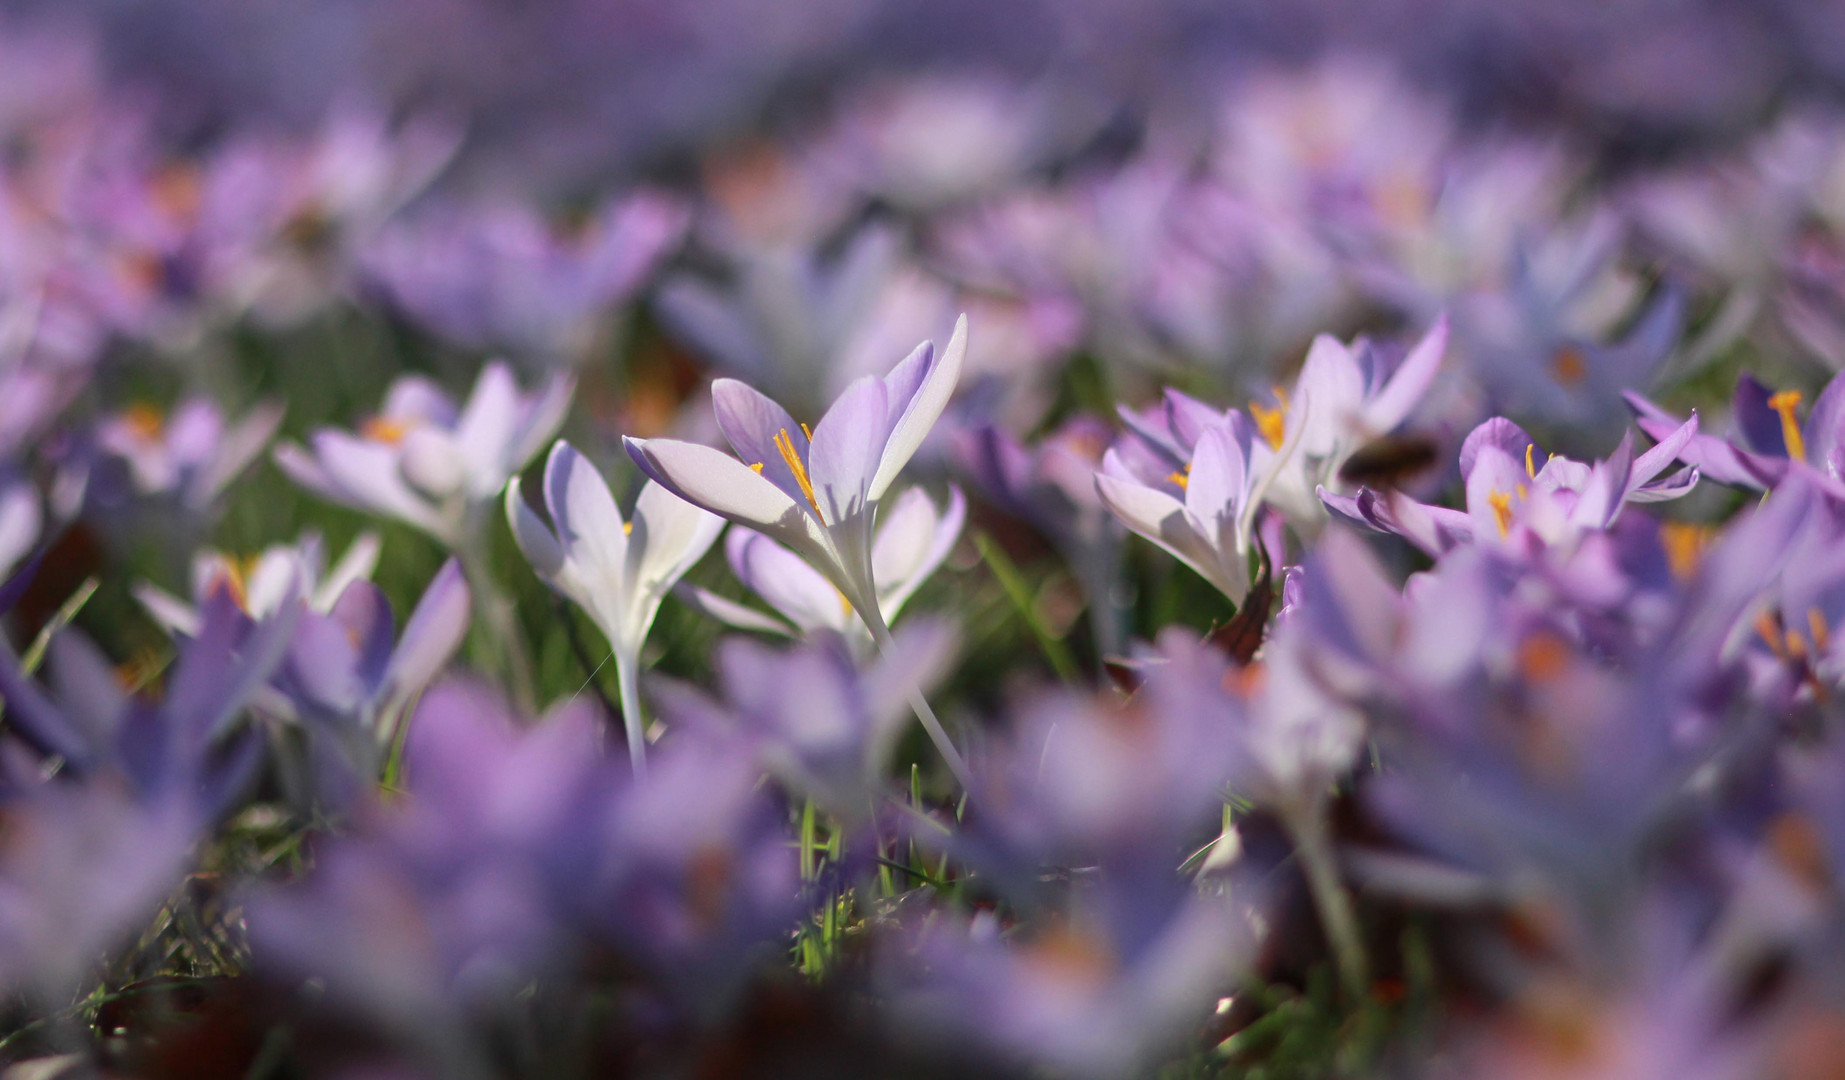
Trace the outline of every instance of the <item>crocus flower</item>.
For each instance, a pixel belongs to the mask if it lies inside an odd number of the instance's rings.
[[[1356,450],[1399,427],[1422,400],[1440,368],[1449,330],[1444,316],[1412,348],[1393,371],[1387,371],[1378,349],[1363,338],[1348,346],[1325,334],[1314,340],[1291,395],[1274,411],[1252,403],[1251,412],[1264,439],[1275,449],[1291,443],[1295,453],[1281,455],[1276,475],[1265,497],[1303,536],[1316,535],[1326,516],[1314,493],[1320,487],[1339,488],[1339,471]]]
[[[836,633],[863,647],[872,644],[868,629],[837,588],[799,556],[759,532],[734,527],[726,539],[726,556],[734,573],[745,586],[762,598],[787,622],[766,616],[701,588],[690,591],[700,609],[738,628],[784,634]],[[965,519],[965,501],[958,488],[951,488],[947,508],[939,512],[924,490],[912,487],[899,497],[877,526],[871,560],[884,618],[894,622],[906,602],[947,556],[959,536]]]
[[[1489,419],[1471,433],[1461,449],[1460,464],[1467,493],[1467,509],[1461,511],[1420,503],[1397,491],[1381,494],[1364,489],[1350,498],[1322,490],[1319,495],[1331,511],[1365,527],[1396,533],[1430,554],[1440,554],[1463,542],[1499,543],[1509,550],[1524,550],[1536,546],[1572,546],[1585,532],[1610,529],[1626,504],[1673,500],[1692,490],[1701,474],[1695,468],[1664,476],[1698,432],[1696,415],[1673,430],[1664,432],[1663,442],[1635,457],[1630,432],[1609,458],[1589,464],[1550,454],[1541,468],[1535,464],[1536,445],[1520,427],[1502,418]]]
[[[1256,436],[1255,426],[1238,412],[1220,414],[1176,391],[1168,391],[1157,427],[1152,417],[1123,412],[1131,420],[1130,435],[1105,454],[1094,483],[1102,501],[1131,531],[1155,543],[1201,575],[1237,605],[1250,589],[1255,521],[1264,497],[1283,463],[1297,450],[1303,426],[1296,426],[1287,441],[1277,440],[1273,447]]]
[[[325,427],[314,432],[308,450],[290,442],[276,448],[275,461],[296,482],[331,501],[412,524],[459,554],[476,545],[488,511],[506,483],[553,436],[568,407],[574,381],[567,375],[553,375],[536,394],[521,393],[508,366],[497,362],[485,366],[465,406],[457,411],[447,395],[427,379],[409,375],[394,382],[381,413],[366,422],[357,434]]]
[[[132,588],[136,598],[160,626],[172,634],[197,636],[202,603],[218,588],[226,585],[242,609],[257,620],[272,614],[286,597],[299,596],[312,612],[327,613],[350,583],[370,578],[380,554],[380,539],[374,531],[359,534],[333,566],[329,569],[320,533],[308,530],[293,544],[272,545],[247,561],[212,549],[194,555],[190,583],[191,603],[150,584],[141,583]]]
[[[1818,484],[1836,497],[1845,498],[1845,376],[1835,376],[1816,399],[1803,421],[1798,412],[1804,396],[1797,390],[1772,391],[1746,372],[1738,381],[1732,401],[1733,435],[1727,439],[1705,434],[1696,435],[1679,450],[1679,458],[1716,482],[1757,490],[1773,487],[1793,468],[1805,468]],[[1642,430],[1657,439],[1680,422],[1644,397],[1629,392],[1625,397]]]
[[[126,469],[129,488],[125,494],[132,497],[170,496],[191,511],[201,511],[260,454],[281,423],[283,410],[276,404],[261,404],[235,423],[228,423],[222,409],[206,398],[186,400],[169,417],[151,405],[137,404],[103,420],[96,429],[96,446]]]
[[[507,487],[504,506],[518,545],[541,578],[589,614],[609,641],[615,659],[629,748],[637,771],[645,766],[646,739],[639,708],[638,681],[641,650],[665,594],[701,558],[725,525],[722,519],[682,499],[654,481],[643,485],[630,520],[624,522],[609,489],[591,464],[561,439],[552,449],[545,472],[544,497],[552,526],[544,525],[526,503],[516,477]]]
[[[718,424],[742,461],[706,446],[669,439],[624,440],[631,456],[649,476],[680,497],[770,537],[809,561],[851,604],[881,647],[890,639],[874,576],[872,527],[880,500],[936,422],[953,393],[966,349],[966,316],[962,316],[946,349],[938,357],[930,343],[922,344],[882,379],[868,375],[851,384],[810,432],[775,402],[737,380],[721,379],[712,388]],[[919,693],[913,703],[938,748],[964,780],[959,756]]]
[[[890,649],[862,667],[840,636],[822,633],[795,651],[779,651],[739,636],[720,643],[716,660],[723,692],[721,701],[709,698],[690,686],[670,685],[659,690],[669,714],[720,738],[739,739],[756,751],[765,767],[793,789],[808,795],[845,821],[857,821],[872,809],[886,787],[886,773],[909,708],[907,699],[911,687],[931,688],[948,670],[956,638],[949,624],[939,619],[909,622],[894,634]]]

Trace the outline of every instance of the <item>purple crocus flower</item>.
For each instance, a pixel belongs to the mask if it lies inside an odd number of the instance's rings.
[[[824,632],[842,635],[861,651],[872,643],[867,627],[835,585],[796,554],[761,533],[733,527],[726,541],[726,557],[739,580],[773,608],[782,619],[772,618],[703,589],[692,589],[690,598],[702,611],[739,628],[786,635]],[[893,623],[908,600],[940,565],[959,538],[966,514],[965,500],[958,488],[951,488],[947,508],[939,511],[923,489],[911,488],[898,497],[877,525],[871,558],[881,612]]]
[[[259,743],[236,723],[246,704],[280,664],[294,628],[293,608],[255,626],[240,612],[226,589],[207,602],[199,636],[183,645],[160,702],[131,698],[119,688],[107,659],[89,642],[71,630],[54,637],[48,659],[49,691],[27,678],[9,649],[0,642],[0,692],[5,694],[11,736],[5,749],[8,834],[16,840],[0,856],[0,981],[62,1001],[102,955],[154,914],[190,863],[199,837],[241,794],[254,774]],[[23,746],[60,763],[63,776],[48,778],[44,763],[23,761]]]
[[[561,439],[553,448],[546,466],[544,492],[552,526],[546,527],[525,502],[517,477],[508,485],[505,498],[506,514],[517,542],[534,569],[551,586],[586,611],[606,636],[614,655],[630,753],[637,771],[644,768],[647,743],[639,706],[638,681],[641,651],[662,600],[675,583],[703,556],[724,526],[724,521],[651,481],[643,485],[630,520],[625,522],[608,488],[591,464]]]
[[[1845,499],[1845,375],[1834,377],[1816,399],[1803,421],[1798,414],[1804,396],[1797,390],[1772,391],[1746,372],[1738,381],[1732,401],[1733,435],[1729,438],[1697,434],[1679,451],[1679,458],[1716,482],[1757,490],[1774,487],[1794,468],[1805,468],[1822,488]],[[1639,427],[1654,437],[1678,425],[1678,420],[1640,395],[1628,393],[1625,398],[1637,416]]]
[[[1168,390],[1163,405],[1143,415],[1122,411],[1130,426],[1130,434],[1105,454],[1094,483],[1102,502],[1129,530],[1155,543],[1201,575],[1237,605],[1250,589],[1256,516],[1264,496],[1286,460],[1295,453],[1304,427],[1296,425],[1289,440],[1272,445],[1256,435],[1255,426],[1238,412],[1219,413],[1181,393]]]
[[[101,421],[95,432],[96,445],[108,459],[119,461],[127,470],[128,497],[172,497],[191,512],[202,512],[261,453],[281,423],[283,410],[278,404],[261,404],[235,423],[228,423],[223,411],[208,399],[196,398],[182,403],[169,417],[150,405],[134,405]]]
[[[613,200],[579,229],[567,232],[544,221],[522,204],[454,205],[420,212],[415,218],[387,227],[363,260],[396,305],[438,334],[472,348],[508,348],[519,355],[572,363],[587,356],[603,324],[644,285],[660,259],[683,237],[687,213],[678,201],[659,193],[641,193]]]
[[[1630,432],[1610,458],[1590,464],[1550,454],[1541,468],[1535,464],[1536,445],[1519,426],[1502,418],[1492,418],[1475,429],[1461,447],[1460,465],[1467,492],[1467,508],[1461,511],[1420,503],[1399,492],[1379,493],[1364,489],[1351,498],[1322,490],[1319,495],[1333,513],[1366,527],[1399,535],[1434,556],[1463,543],[1499,543],[1509,550],[1529,550],[1543,546],[1571,547],[1588,532],[1610,529],[1626,505],[1675,499],[1692,490],[1701,474],[1696,467],[1663,477],[1698,433],[1695,417],[1663,434],[1661,443],[1635,457]]]
[[[846,822],[858,821],[874,808],[887,788],[886,772],[908,714],[911,688],[929,689],[946,674],[954,655],[955,637],[948,622],[924,619],[905,624],[880,656],[861,666],[841,636],[824,632],[793,651],[779,651],[739,636],[720,644],[715,662],[721,675],[722,701],[712,700],[688,685],[668,684],[658,689],[666,713],[720,740],[742,740],[754,750],[765,768],[792,789],[809,796]]]
[[[935,423],[953,393],[966,349],[966,319],[962,316],[946,349],[938,356],[929,342],[920,346],[883,378],[867,376],[852,383],[810,432],[779,405],[743,383],[723,378],[712,387],[718,424],[742,461],[706,446],[667,439],[625,439],[626,447],[644,472],[684,499],[764,534],[801,555],[845,596],[881,646],[890,636],[881,608],[873,563],[873,523],[881,499]],[[959,760],[931,715],[924,722],[950,761]]]
[[[320,533],[308,530],[293,544],[272,545],[247,561],[212,549],[194,555],[190,580],[192,598],[189,602],[148,583],[137,584],[133,589],[136,599],[169,634],[193,637],[199,633],[200,609],[212,592],[227,585],[242,609],[256,619],[267,618],[288,597],[299,596],[310,610],[325,614],[351,583],[370,578],[380,554],[380,539],[374,531],[359,534],[333,566],[329,569]]]
[[[312,435],[309,450],[288,442],[275,451],[276,464],[296,482],[331,501],[412,524],[459,554],[476,547],[489,510],[506,484],[555,433],[568,407],[574,381],[567,375],[553,375],[536,394],[522,394],[508,366],[495,362],[484,367],[466,404],[459,411],[441,389],[420,376],[406,376],[393,383],[381,413],[355,433],[322,427]]]

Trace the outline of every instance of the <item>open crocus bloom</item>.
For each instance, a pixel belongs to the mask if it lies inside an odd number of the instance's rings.
[[[504,506],[518,545],[541,578],[588,613],[609,640],[617,667],[628,739],[638,769],[645,756],[645,740],[639,714],[636,682],[641,649],[665,594],[707,550],[723,527],[723,520],[679,498],[655,483],[644,484],[630,519],[624,522],[610,491],[594,467],[568,443],[560,440],[553,448],[545,470],[544,498],[552,523],[548,529],[524,501],[518,478],[508,485]]]
[[[1695,414],[1650,450],[1635,457],[1630,432],[1608,459],[1591,464],[1548,454],[1542,467],[1536,466],[1537,447],[1523,430],[1505,418],[1492,418],[1476,428],[1463,445],[1459,459],[1468,497],[1465,512],[1421,503],[1398,492],[1380,494],[1364,488],[1352,498],[1320,490],[1320,497],[1332,513],[1367,527],[1400,535],[1434,557],[1466,542],[1499,543],[1514,549],[1571,544],[1585,532],[1610,528],[1626,503],[1666,501],[1688,494],[1700,477],[1696,467],[1663,477],[1698,431]]]
[[[378,534],[366,531],[355,538],[337,562],[329,570],[322,538],[311,530],[294,543],[272,545],[248,561],[219,551],[204,551],[194,558],[191,575],[192,604],[145,582],[132,588],[135,596],[156,622],[171,634],[197,636],[200,607],[215,588],[226,585],[241,608],[254,618],[262,619],[273,613],[285,597],[298,594],[312,612],[328,613],[350,583],[371,578],[381,550]]]
[[[1274,449],[1256,435],[1256,425],[1239,413],[1218,414],[1184,395],[1169,390],[1157,426],[1153,416],[1130,417],[1130,436],[1106,453],[1094,480],[1103,503],[1131,530],[1165,549],[1213,584],[1234,603],[1240,604],[1250,588],[1252,534],[1256,512],[1279,467],[1296,450],[1301,428]]]
[[[686,500],[765,535],[804,558],[830,582],[858,612],[875,638],[887,638],[875,577],[872,526],[880,500],[939,417],[954,390],[966,349],[966,316],[962,316],[946,349],[938,356],[929,342],[920,346],[883,378],[868,376],[851,383],[811,431],[766,396],[735,380],[720,379],[711,388],[719,426],[741,460],[706,446],[669,439],[625,440],[630,455],[650,477]]]
[[[689,590],[696,605],[710,615],[739,628],[788,635],[830,631],[842,635],[859,648],[872,644],[868,630],[839,589],[800,557],[761,533],[736,527],[726,539],[726,557],[741,583],[764,599],[783,619],[776,619],[702,589]],[[882,617],[892,622],[917,588],[940,566],[959,536],[965,520],[966,502],[958,488],[951,488],[946,509],[939,511],[921,488],[912,488],[897,498],[878,526],[872,549],[872,565]]]
[[[231,423],[216,404],[203,398],[186,401],[168,417],[150,405],[136,404],[102,421],[95,432],[98,447],[125,463],[134,495],[172,495],[190,508],[203,509],[250,464],[274,435],[283,418],[283,407],[270,401],[258,405],[241,419]]]
[[[565,375],[553,376],[537,393],[523,395],[507,365],[495,362],[485,367],[464,407],[458,411],[446,395],[430,381],[413,375],[398,380],[389,391],[384,410],[355,433],[331,429],[316,430],[311,439],[311,451],[291,443],[275,451],[276,462],[293,480],[329,500],[413,524],[453,550],[462,550],[482,523],[482,513],[509,480],[552,437],[567,411],[574,380]]]
[[[1297,529],[1311,535],[1323,524],[1326,515],[1314,493],[1321,486],[1337,488],[1339,471],[1353,453],[1370,442],[1397,429],[1422,400],[1440,366],[1449,333],[1445,316],[1413,347],[1394,371],[1387,374],[1377,350],[1363,338],[1348,346],[1325,334],[1314,339],[1290,399],[1282,397],[1280,410],[1268,410],[1252,402],[1251,411],[1264,438],[1277,450],[1286,442],[1297,446],[1295,453],[1283,456],[1265,499]]]
[[[1739,379],[1733,399],[1734,434],[1728,439],[1699,433],[1681,448],[1680,459],[1714,481],[1761,491],[1773,487],[1793,468],[1805,465],[1817,474],[1819,487],[1836,497],[1845,499],[1845,375],[1835,376],[1818,396],[1803,422],[1797,414],[1804,395],[1794,390],[1774,392],[1746,373]],[[1625,396],[1641,428],[1658,440],[1681,423],[1658,406],[1634,393]]]

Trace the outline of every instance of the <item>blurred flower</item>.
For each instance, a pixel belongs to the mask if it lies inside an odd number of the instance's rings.
[[[277,404],[260,404],[235,424],[229,424],[222,410],[208,399],[194,398],[182,403],[169,417],[150,405],[138,404],[104,419],[96,429],[95,440],[106,462],[118,462],[126,472],[127,490],[111,492],[102,477],[92,482],[92,490],[107,503],[131,498],[170,497],[186,510],[196,513],[206,511],[221,492],[263,451],[281,423],[284,408]]]
[[[374,531],[357,535],[335,565],[329,570],[320,533],[309,530],[293,543],[272,545],[247,561],[212,549],[194,555],[190,580],[192,601],[183,600],[151,584],[139,583],[132,588],[136,599],[169,634],[193,637],[199,633],[200,608],[215,591],[226,586],[240,607],[253,618],[262,619],[274,613],[285,598],[298,597],[311,611],[326,614],[351,583],[370,578],[380,554],[380,539]]]
[[[762,534],[734,526],[726,539],[726,555],[733,571],[744,586],[765,600],[786,622],[769,617],[703,589],[689,590],[699,609],[738,628],[788,635],[812,635],[823,630],[846,637],[860,654],[873,643],[868,629],[836,587],[797,555]],[[898,497],[877,525],[871,559],[880,608],[887,622],[895,622],[905,603],[944,560],[959,537],[966,514],[965,501],[958,488],[950,488],[948,507],[939,512],[923,488],[911,488]]]
[[[701,558],[723,528],[723,521],[651,481],[644,483],[630,520],[625,523],[606,485],[591,464],[561,439],[552,449],[545,471],[545,502],[552,524],[547,528],[527,505],[517,477],[507,487],[505,503],[509,524],[521,549],[541,578],[588,613],[609,641],[616,663],[629,750],[637,771],[645,767],[646,736],[639,708],[638,682],[641,651],[661,602],[676,582]]]
[[[905,625],[876,659],[861,664],[839,635],[821,632],[795,651],[777,651],[743,638],[729,638],[719,646],[716,662],[721,678],[722,700],[711,700],[687,685],[660,687],[666,713],[717,738],[741,739],[754,748],[766,768],[794,790],[808,796],[845,821],[857,822],[876,809],[887,787],[887,770],[909,712],[907,699],[912,687],[927,691],[947,673],[956,643],[948,622],[921,618]]]
[[[1731,412],[1736,434],[1728,439],[1697,433],[1678,450],[1678,458],[1717,482],[1758,490],[1774,487],[1792,469],[1804,467],[1820,486],[1845,499],[1845,376],[1835,376],[1817,398],[1803,422],[1797,414],[1804,396],[1796,389],[1772,393],[1747,372],[1738,379]],[[1640,428],[1657,439],[1680,423],[1663,410],[1638,394],[1628,393],[1625,398],[1637,416]]]
[[[507,349],[519,358],[575,363],[586,359],[604,325],[640,290],[659,261],[682,238],[687,214],[678,201],[661,193],[641,193],[609,201],[593,218],[572,229],[543,221],[522,203],[446,204],[387,227],[364,255],[364,264],[397,306],[433,331],[467,347]]]
[[[486,365],[464,407],[458,411],[440,388],[418,376],[403,376],[392,385],[381,414],[367,421],[357,434],[328,428],[318,429],[310,439],[311,451],[289,442],[276,448],[275,461],[296,482],[331,501],[410,523],[456,552],[476,546],[488,512],[503,487],[555,433],[569,405],[574,380],[564,375],[553,375],[536,394],[521,393],[509,369],[499,362]]]

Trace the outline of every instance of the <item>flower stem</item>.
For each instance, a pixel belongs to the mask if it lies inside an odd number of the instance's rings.
[[[536,694],[531,664],[524,639],[518,628],[514,603],[500,588],[488,564],[483,543],[477,540],[462,546],[458,553],[464,574],[475,599],[476,612],[494,662],[504,678],[507,691],[521,710],[529,713],[536,708]]]
[[[646,770],[646,737],[638,690],[638,658],[627,654],[618,647],[615,651],[618,687],[622,716],[634,772],[637,777],[644,775]]]
[[[1310,893],[1334,954],[1343,988],[1352,1006],[1362,1002],[1370,983],[1368,960],[1351,900],[1341,881],[1333,855],[1324,815],[1318,806],[1282,816],[1299,854]]]
[[[909,703],[950,770],[964,791],[972,793],[973,788],[971,774],[916,682],[909,680],[905,688]],[[887,652],[892,643],[891,632],[874,604],[856,605],[881,654]]]

